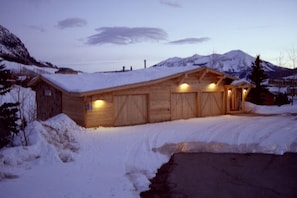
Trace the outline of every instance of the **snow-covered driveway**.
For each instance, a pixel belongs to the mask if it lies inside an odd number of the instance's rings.
[[[297,152],[297,116],[293,114],[282,114],[273,116],[231,116],[231,115],[175,121],[126,127],[110,128],[84,129],[77,126],[63,114],[45,122],[59,129],[67,128],[74,137],[79,147],[78,151],[68,153],[72,160],[64,164],[57,156],[60,149],[50,147],[45,140],[41,145],[41,139],[27,148],[13,148],[0,150],[0,173],[3,177],[0,181],[0,197],[111,197],[139,197],[140,192],[148,189],[149,178],[153,177],[159,167],[169,159],[171,153],[185,151],[234,152],[260,152],[282,154],[287,151]],[[9,175],[18,176],[14,179],[9,179]],[[19,161],[17,159],[22,156],[23,160]],[[39,157],[34,158],[37,154]]]

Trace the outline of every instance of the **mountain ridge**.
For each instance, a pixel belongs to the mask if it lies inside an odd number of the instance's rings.
[[[207,66],[220,71],[230,74],[239,78],[247,78],[252,69],[252,64],[255,60],[255,58],[241,50],[232,50],[223,54],[216,54],[216,53],[208,55],[201,55],[195,54],[189,57],[184,58],[176,57],[169,58],[153,66],[156,67],[174,67],[187,66],[191,65],[199,67],[200,66]],[[278,66],[262,59],[262,66],[264,70],[270,78],[281,78],[296,73],[296,68],[295,70]]]
[[[34,65],[40,67],[42,67],[59,68],[48,62],[41,62],[32,57],[22,41],[16,35],[12,33],[6,28],[1,25],[0,26],[0,57],[1,59],[9,61],[19,63],[26,65]]]

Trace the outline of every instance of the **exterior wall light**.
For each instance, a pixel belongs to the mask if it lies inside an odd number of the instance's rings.
[[[214,89],[216,86],[216,84],[212,82],[213,83],[211,83],[207,86],[211,89]]]
[[[182,83],[180,86],[180,87],[182,90],[186,90],[189,86],[190,85],[186,83]]]
[[[105,102],[104,100],[98,99],[100,100],[95,100],[93,103],[93,108],[100,108],[104,106]]]

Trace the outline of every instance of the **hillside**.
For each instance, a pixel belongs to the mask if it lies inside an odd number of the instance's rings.
[[[43,63],[45,62],[36,61],[36,59],[31,56],[29,52],[20,38],[19,38],[4,27],[0,25],[0,58],[12,62],[20,63],[26,65],[34,65],[40,67],[58,68],[55,66],[48,62]]]
[[[201,66],[208,66],[223,72],[225,72],[240,78],[246,78],[250,72],[252,64],[255,60],[255,58],[244,52],[240,50],[234,50],[223,54],[214,54],[203,56],[196,54],[190,57],[184,58],[174,57],[163,61],[155,65],[155,67],[175,67],[193,65],[198,67]],[[263,59],[262,65],[267,74],[272,78],[278,78],[287,76],[297,72],[295,71],[291,69],[280,67],[272,64],[264,60]]]

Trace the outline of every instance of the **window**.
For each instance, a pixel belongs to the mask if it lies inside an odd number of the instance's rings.
[[[52,96],[52,94],[51,90],[47,89],[45,89],[44,92],[44,96]]]

